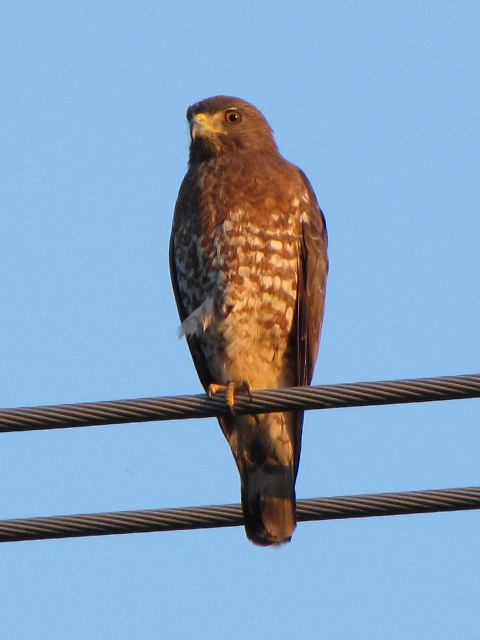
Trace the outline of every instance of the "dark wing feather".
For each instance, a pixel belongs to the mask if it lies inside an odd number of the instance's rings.
[[[181,218],[184,210],[183,189],[184,185],[182,184],[175,209],[174,221],[169,246],[169,263],[171,280],[178,312],[181,322],[185,320],[188,315],[184,305],[178,282],[175,258],[175,238],[178,218]],[[202,385],[206,391],[211,383],[216,382],[213,378],[198,339],[194,336],[187,336],[186,339],[196,371]],[[233,428],[233,419],[226,417],[224,418],[218,417],[218,421],[224,433],[228,440]]]
[[[172,230],[169,247],[169,262],[172,285],[179,315],[181,322],[185,320],[188,315],[183,302],[182,297],[178,283],[175,259],[175,241],[176,221],[181,214],[180,210],[182,205],[181,198],[181,188],[175,211],[174,224]],[[197,338],[193,336],[187,336],[187,342],[196,370],[202,385],[206,389],[214,381],[211,374],[206,360]]]
[[[304,173],[299,170],[309,195],[310,202],[309,209],[306,213],[306,220],[302,221],[302,230],[301,249],[299,258],[296,325],[296,329],[293,336],[296,355],[296,384],[302,386],[310,384],[312,378],[319,347],[321,330],[323,320],[325,296],[328,267],[327,247],[328,241],[325,219],[317,201],[314,191]],[[296,430],[295,475],[297,474],[300,456],[303,421],[303,412],[298,412]]]
[[[297,379],[299,385],[308,385],[311,381],[319,348],[324,309],[326,282],[328,271],[327,245],[328,241],[325,219],[316,199],[315,194],[306,176],[301,172],[310,197],[310,208],[307,212],[307,220],[302,221],[302,239],[299,274],[297,329]]]

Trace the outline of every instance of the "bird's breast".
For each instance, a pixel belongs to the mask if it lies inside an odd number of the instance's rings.
[[[208,233],[186,233],[181,246],[189,249],[176,255],[180,291],[185,296],[189,315],[182,325],[185,334],[194,333],[199,337],[206,356],[211,364],[216,363],[216,377],[219,381],[248,380],[253,388],[275,386],[283,382],[278,380],[286,354],[296,308],[300,230],[299,221],[293,216],[271,213],[268,220],[245,208],[238,207],[230,210],[221,222]]]

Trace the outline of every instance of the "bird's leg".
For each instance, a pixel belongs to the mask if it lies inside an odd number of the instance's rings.
[[[244,393],[249,396],[248,397],[251,402],[252,400],[251,387],[249,382],[246,380],[244,380],[242,381],[236,385],[236,390]]]
[[[246,381],[239,382],[231,382],[226,385],[222,384],[213,383],[208,386],[208,394],[210,398],[219,393],[225,393],[226,398],[226,402],[233,416],[234,413],[235,397],[238,392],[242,392],[246,393],[251,401],[252,399],[250,384]]]

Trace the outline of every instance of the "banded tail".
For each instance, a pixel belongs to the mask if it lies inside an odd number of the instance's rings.
[[[297,446],[296,434],[303,415],[291,412],[285,413],[264,414],[257,416],[243,416],[221,417],[220,423],[232,449],[241,476],[241,498],[247,537],[254,543],[261,546],[280,545],[290,541],[296,526],[295,480],[296,476]]]
[[[293,467],[279,464],[265,462],[253,470],[248,470],[241,475],[242,483],[242,503],[247,537],[254,543],[262,546],[279,545],[290,541],[296,526],[296,509],[293,471]]]

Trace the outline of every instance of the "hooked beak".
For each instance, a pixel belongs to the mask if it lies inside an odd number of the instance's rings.
[[[207,124],[208,119],[207,115],[203,113],[199,113],[192,116],[190,124],[190,131],[192,140],[195,140],[196,138],[205,134],[205,130],[208,129]]]

